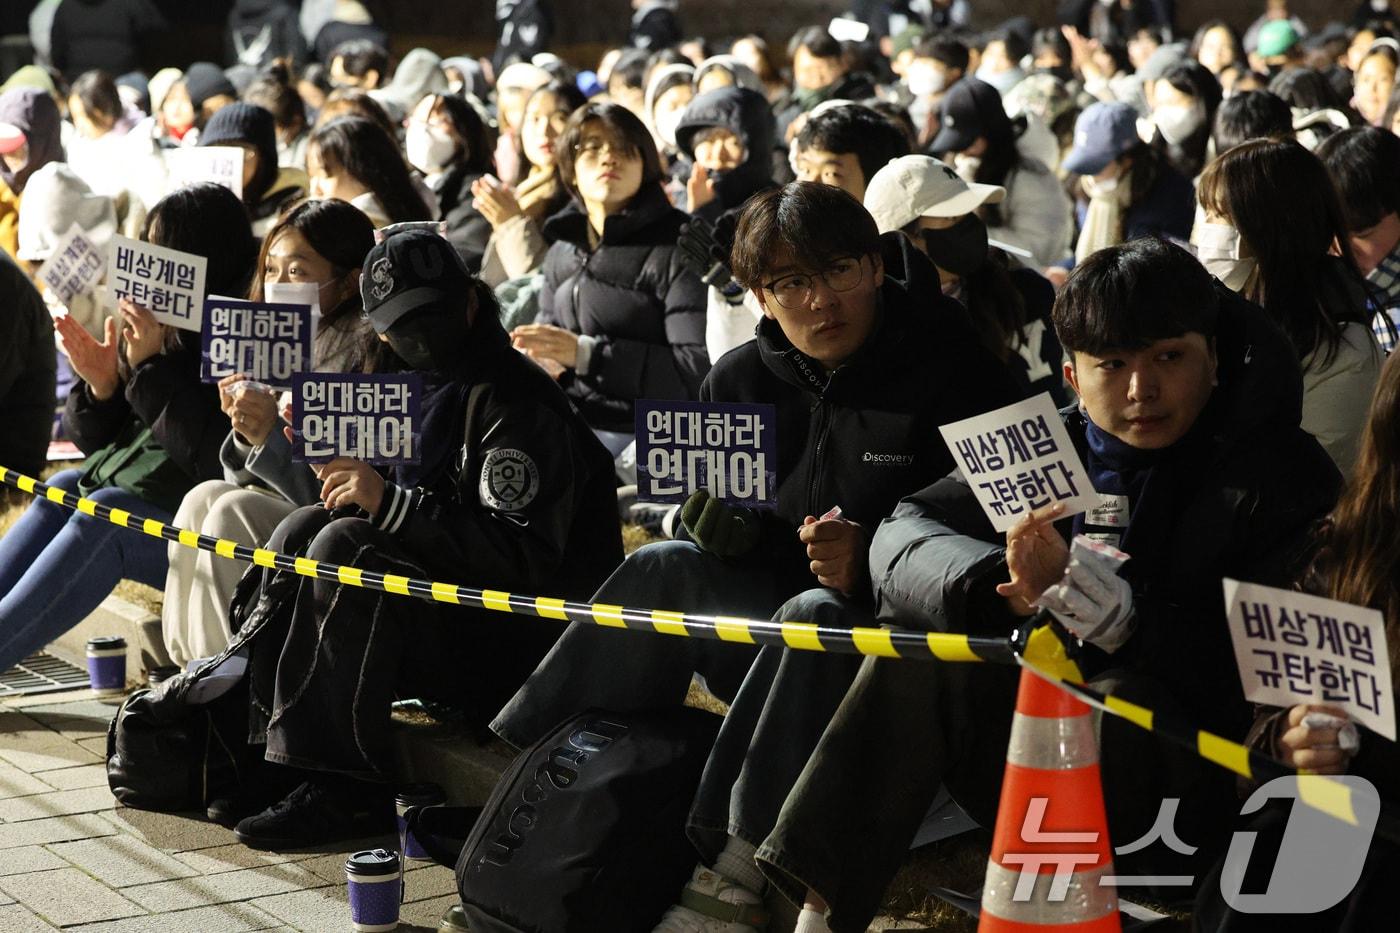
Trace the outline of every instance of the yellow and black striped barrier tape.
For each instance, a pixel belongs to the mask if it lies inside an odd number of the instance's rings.
[[[969,662],[1013,663],[1013,653],[1006,639],[880,627],[842,628],[816,625],[808,622],[760,620],[577,602],[540,596],[529,596],[381,573],[277,553],[216,538],[109,507],[0,466],[0,481],[27,493],[115,525],[227,558],[323,580],[438,602],[561,621],[747,644],[892,658]]]
[[[881,627],[839,628],[798,621],[760,620],[577,602],[422,580],[296,557],[208,536],[103,505],[0,466],[0,483],[115,525],[231,559],[332,582],[440,602],[539,618],[747,644],[890,658],[960,662],[1017,663],[1050,680],[1095,707],[1197,752],[1201,757],[1246,778],[1259,781],[1299,773],[1240,744],[1155,714],[1152,710],[1084,686],[1078,668],[1049,626],[1036,629],[1019,649],[1010,639]],[[1299,783],[1303,802],[1353,825],[1357,822],[1348,785],[1319,776],[1303,775],[1310,779]]]
[[[1202,758],[1249,780],[1263,783],[1278,777],[1299,775],[1299,799],[1311,807],[1352,825],[1358,824],[1352,786],[1326,776],[1300,772],[1243,745],[1205,730],[1195,729],[1190,723],[1157,713],[1147,707],[1098,691],[1060,675],[1053,670],[1040,666],[1023,656],[1018,656],[1018,662],[1025,668],[1059,686],[1091,706],[1127,721],[1145,730],[1193,751]]]

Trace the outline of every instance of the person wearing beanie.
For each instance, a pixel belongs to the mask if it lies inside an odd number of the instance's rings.
[[[60,118],[56,103],[50,94],[36,88],[23,87],[0,93],[0,182],[0,247],[13,258],[17,253],[20,203],[25,187],[34,172],[51,162],[62,161],[64,157],[61,141]]]
[[[160,107],[161,124],[167,137],[177,145],[197,145],[199,133],[211,117],[222,107],[235,101],[238,96],[235,86],[218,66],[208,62],[197,62],[192,64],[165,94]],[[190,136],[191,129],[196,131]]]
[[[231,146],[244,150],[242,199],[249,212],[255,235],[260,237],[271,228],[282,208],[306,195],[308,180],[306,173],[299,168],[279,166],[274,116],[267,109],[238,100],[222,108],[211,117],[200,138],[200,146]]]
[[[612,460],[546,372],[512,349],[489,287],[470,276],[451,244],[433,232],[411,230],[391,235],[367,254],[360,279],[366,318],[400,367],[423,376],[421,463],[382,469],[345,457],[317,466],[323,502],[295,510],[274,531],[268,545],[301,556],[429,579],[489,579],[518,592],[551,592],[572,600],[586,597],[622,560]],[[393,828],[395,770],[390,711],[397,683],[471,711],[478,726],[524,680],[560,633],[556,627],[501,625],[485,610],[415,602],[360,588],[269,574],[235,596],[231,621],[244,623],[229,648],[247,651],[251,736],[266,763],[244,786],[294,788],[283,800],[246,801],[234,835],[253,848],[280,850],[355,838]],[[315,661],[319,658],[356,658],[350,669]]]

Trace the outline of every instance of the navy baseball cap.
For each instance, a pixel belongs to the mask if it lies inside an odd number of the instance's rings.
[[[962,152],[973,146],[977,139],[984,136],[1009,135],[1010,122],[1003,105],[1000,92],[993,86],[977,78],[969,77],[958,81],[947,91],[941,103],[939,116],[940,130],[929,149],[935,156],[951,152]]]
[[[440,311],[465,311],[472,279],[455,248],[440,235],[422,229],[411,229],[388,237],[374,247],[366,257],[361,278],[361,291],[365,316],[377,334],[385,334],[401,318],[412,311],[435,306]]]
[[[1117,102],[1096,102],[1084,110],[1076,121],[1073,146],[1061,165],[1066,172],[1079,175],[1097,175],[1111,163],[1140,142],[1137,126],[1138,112],[1130,105]]]

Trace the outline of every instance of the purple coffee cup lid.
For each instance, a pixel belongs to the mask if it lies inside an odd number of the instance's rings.
[[[88,640],[86,647],[89,650],[108,650],[127,647],[124,638],[117,636],[97,636]]]

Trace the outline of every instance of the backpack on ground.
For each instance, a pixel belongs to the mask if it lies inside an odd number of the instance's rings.
[[[595,710],[570,718],[522,753],[503,775],[468,836],[455,866],[463,906],[474,933],[649,933],[689,879],[698,856],[684,832],[687,816],[721,719],[703,710],[680,707],[622,715]]]

